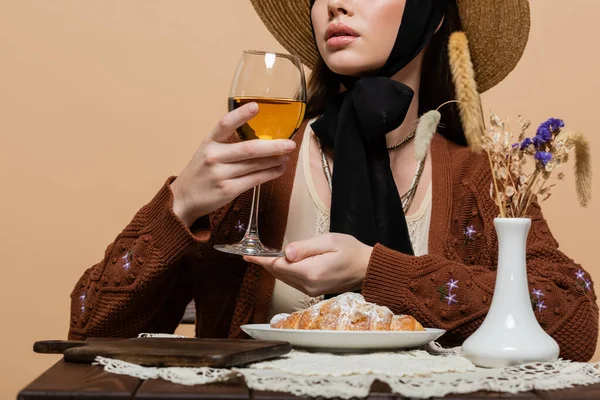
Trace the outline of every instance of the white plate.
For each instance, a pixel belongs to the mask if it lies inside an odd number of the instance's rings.
[[[240,328],[254,339],[263,340],[285,341],[290,343],[293,347],[324,351],[349,352],[395,350],[416,348],[435,340],[444,334],[446,330],[428,328],[424,331],[338,331],[312,330],[282,329],[271,328],[269,324],[246,324]]]

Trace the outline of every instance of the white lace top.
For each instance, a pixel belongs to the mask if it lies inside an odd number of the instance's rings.
[[[318,195],[311,173],[309,161],[310,143],[313,134],[309,123],[304,134],[300,149],[300,154],[296,169],[295,179],[291,195],[287,227],[285,232],[283,246],[295,241],[305,240],[328,232],[329,226],[329,209]],[[418,210],[406,217],[410,236],[414,251],[417,256],[427,254],[428,250],[428,236],[431,216],[432,194],[431,184]],[[276,279],[274,291],[269,311],[269,320],[275,315],[281,313],[289,313],[306,308],[322,300],[322,297],[312,298]]]

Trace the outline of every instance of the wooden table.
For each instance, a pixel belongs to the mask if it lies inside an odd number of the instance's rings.
[[[189,387],[160,380],[151,380],[145,381],[135,378],[107,373],[99,366],[66,363],[61,360],[44,373],[18,394],[18,400],[50,399],[55,400],[74,400],[78,399],[93,400],[109,399],[113,400],[122,399],[265,399],[273,400],[282,399],[298,399],[292,395],[284,393],[261,392],[248,389],[242,379],[226,383],[193,386]],[[480,392],[464,395],[455,395],[444,397],[450,399],[519,399],[543,399],[547,400],[570,399],[600,399],[600,384],[591,386],[557,391],[543,391],[529,392],[513,395],[500,393]],[[403,399],[403,397],[390,394],[388,385],[377,381],[373,386],[369,399]]]

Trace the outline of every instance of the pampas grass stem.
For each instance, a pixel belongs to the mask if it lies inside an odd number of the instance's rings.
[[[591,181],[592,175],[590,149],[589,144],[583,134],[579,133],[575,133],[570,135],[567,141],[573,143],[575,148],[575,162],[574,169],[576,181],[576,190],[579,202],[582,207],[587,207],[587,206],[591,199]]]
[[[416,131],[415,138],[415,157],[418,162],[426,155],[430,145],[430,143],[437,130],[437,128],[441,119],[441,114],[435,109],[424,114],[419,120]]]

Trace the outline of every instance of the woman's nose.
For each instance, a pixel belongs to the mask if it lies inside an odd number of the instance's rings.
[[[352,0],[328,0],[328,10],[330,19],[334,19],[336,17],[340,15],[352,15],[354,12],[354,6]]]

